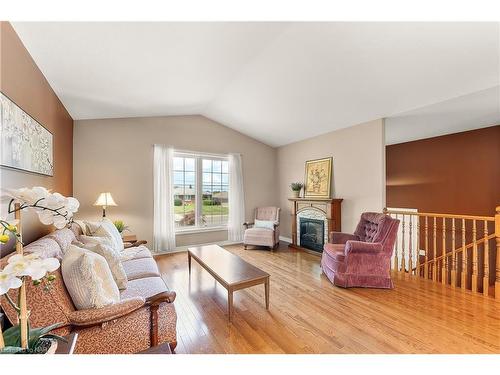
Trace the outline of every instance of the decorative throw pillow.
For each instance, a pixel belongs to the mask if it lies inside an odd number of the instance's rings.
[[[86,245],[91,245],[100,244],[112,247],[114,251],[118,254],[120,254],[120,252],[115,250],[114,247],[114,243],[110,238],[104,237],[91,236],[83,235],[78,236],[78,240],[82,243]],[[84,246],[79,246],[82,247]]]
[[[79,310],[96,308],[100,308],[107,305],[119,302],[120,298],[119,291],[105,258],[98,254],[71,244],[62,259],[61,270],[64,282],[76,308]]]
[[[275,222],[274,221],[270,221],[258,220],[256,219],[254,223],[254,227],[257,228],[264,228],[273,230]]]
[[[120,234],[113,223],[108,218],[103,218],[100,222],[95,222],[85,221],[88,231],[87,235],[98,237],[103,237],[111,240],[113,244],[113,248],[119,251],[123,251],[124,247],[122,238]]]
[[[110,246],[105,244],[97,243],[94,244],[88,243],[83,245],[83,249],[84,248],[102,256],[106,259],[114,279],[117,285],[120,290],[126,289],[128,280],[123,266],[121,260],[120,253],[115,250]]]

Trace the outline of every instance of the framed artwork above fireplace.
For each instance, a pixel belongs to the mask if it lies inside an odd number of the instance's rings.
[[[328,157],[326,158],[306,161],[305,166],[305,175],[304,198],[331,198],[331,181],[332,171],[333,157]]]

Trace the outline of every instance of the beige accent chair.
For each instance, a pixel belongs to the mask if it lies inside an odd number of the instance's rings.
[[[247,222],[243,224],[245,228],[243,244],[246,250],[248,245],[263,246],[267,246],[273,249],[277,249],[279,242],[280,207],[261,207],[255,209],[255,220],[271,221],[274,222],[274,229],[266,228],[258,228],[254,227],[254,222],[249,223]]]

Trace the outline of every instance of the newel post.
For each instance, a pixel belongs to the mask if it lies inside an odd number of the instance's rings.
[[[496,260],[495,281],[495,298],[500,300],[500,206],[496,206],[495,223],[495,228],[496,250]]]

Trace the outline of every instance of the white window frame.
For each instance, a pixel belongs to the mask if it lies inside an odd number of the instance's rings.
[[[174,151],[174,157],[193,158],[195,159],[195,211],[196,209],[195,218],[195,225],[188,227],[176,227],[175,232],[181,234],[204,232],[221,231],[227,230],[227,224],[219,225],[202,225],[201,221],[203,205],[203,168],[202,161],[207,159],[214,160],[229,161],[228,155],[220,154],[213,154],[196,152],[186,151]],[[172,184],[174,185],[173,179]],[[172,190],[173,192],[173,185]]]

